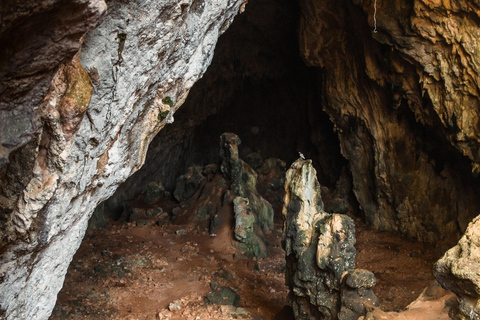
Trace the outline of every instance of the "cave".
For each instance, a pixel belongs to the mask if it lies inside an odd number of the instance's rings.
[[[297,27],[300,13],[298,5],[289,1],[274,3],[267,1],[257,1],[236,18],[234,22],[219,40],[212,61],[205,74],[191,89],[185,102],[175,115],[174,122],[166,127],[152,140],[143,167],[120,186],[113,198],[105,203],[114,215],[123,209],[116,210],[115,204],[123,199],[131,199],[136,195],[145,192],[149,182],[158,181],[168,191],[173,193],[177,178],[186,172],[189,167],[196,165],[202,166],[213,163],[219,163],[219,136],[225,132],[233,132],[241,138],[240,157],[244,159],[252,158],[251,166],[255,168],[266,158],[278,158],[290,164],[297,158],[300,151],[313,160],[318,170],[322,185],[333,188],[340,177],[343,168],[349,165],[340,152],[339,143],[332,123],[321,107],[321,69],[307,66],[301,59],[298,44]]]
[[[378,1],[204,0],[163,2],[108,0],[56,0],[48,2],[27,1],[21,5],[6,0],[0,10],[0,118],[3,124],[0,134],[0,319],[144,317],[167,319],[207,318],[292,319],[352,319],[382,317],[478,319],[478,254],[479,170],[479,57],[475,54],[479,28],[479,4],[462,1]],[[213,303],[214,294],[232,288],[241,293],[231,304]],[[256,215],[253,227],[238,227],[237,215],[247,217],[252,211]],[[176,293],[164,298],[147,296],[170,290]],[[253,234],[254,244],[244,242],[244,233]],[[185,278],[173,278],[174,270]],[[151,313],[134,314],[142,308]]]

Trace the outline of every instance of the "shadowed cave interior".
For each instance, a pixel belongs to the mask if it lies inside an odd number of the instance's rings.
[[[349,162],[342,156],[336,129],[323,109],[322,68],[306,65],[299,55],[297,28],[300,13],[296,1],[257,0],[249,3],[244,13],[236,17],[234,23],[219,40],[213,60],[206,73],[192,88],[186,101],[175,115],[175,122],[168,125],[152,140],[144,166],[120,186],[114,196],[98,206],[91,219],[89,230],[71,265],[51,319],[80,318],[95,314],[101,319],[116,315],[126,316],[142,306],[159,317],[185,313],[187,303],[199,312],[206,294],[216,286],[231,284],[246,279],[255,284],[250,287],[240,288],[239,292],[259,291],[272,296],[272,300],[260,307],[251,302],[241,293],[239,306],[245,306],[249,317],[256,319],[292,319],[291,310],[285,309],[287,289],[284,285],[284,252],[281,248],[283,186],[269,176],[261,167],[266,159],[277,158],[285,162],[285,170],[297,159],[299,151],[312,160],[322,191],[326,211],[346,214],[355,220],[357,231],[357,265],[375,272],[379,288],[376,292],[385,311],[399,311],[416,298],[433,279],[431,267],[447,247],[418,243],[399,234],[391,234],[371,229],[365,223],[365,217],[353,193]],[[275,226],[272,232],[265,234],[269,255],[262,259],[241,259],[227,242],[224,248],[213,243],[210,222],[186,216],[195,212],[183,213],[179,220],[175,213],[196,205],[187,201],[205,190],[205,181],[213,182],[208,177],[191,190],[182,190],[188,198],[180,201],[174,197],[178,178],[195,166],[201,166],[204,176],[206,166],[219,163],[219,136],[225,132],[235,133],[241,140],[239,156],[259,173],[258,190],[273,205]],[[112,306],[110,288],[119,290],[137,283],[143,285],[166,276],[163,272],[176,263],[197,264],[193,254],[207,258],[205,269],[187,269],[186,273],[194,273],[196,278],[190,282],[172,282],[179,296],[192,294],[184,301],[173,294],[159,303],[143,298],[129,300],[131,305],[122,309]],[[462,165],[464,159],[447,156],[448,152],[435,148],[435,141],[441,139],[433,132],[424,131],[426,148],[437,161],[438,170],[446,162]],[[410,270],[397,271],[384,264],[386,260],[393,265],[391,259],[404,260],[404,268],[419,268],[417,280]],[[74,277],[95,279],[84,284],[82,295],[75,296],[69,284],[75,283]],[[397,109],[398,119],[416,122],[413,113],[403,104]],[[237,310],[208,310],[220,318],[242,314]],[[359,125],[353,118],[348,130],[357,131]],[[143,267],[150,278],[144,279],[139,274]],[[204,274],[214,262],[218,263],[210,274]],[[133,244],[125,249],[122,239]],[[389,281],[396,281],[399,287],[392,287]],[[263,273],[264,278],[248,274]],[[273,283],[268,283],[268,277],[273,277]],[[176,303],[184,304],[176,309]]]

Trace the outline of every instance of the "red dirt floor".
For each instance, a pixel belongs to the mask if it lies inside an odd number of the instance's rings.
[[[288,312],[280,311],[285,307],[288,290],[284,283],[284,252],[281,246],[282,223],[278,221],[275,225],[275,229],[267,235],[269,254],[266,259],[252,260],[237,258],[228,238],[221,235],[212,238],[208,233],[208,222],[191,222],[185,225],[176,225],[171,222],[166,213],[142,226],[131,223],[112,222],[107,229],[89,231],[71,264],[52,316],[50,320],[79,319],[172,319],[198,320],[213,319],[292,319]],[[371,230],[362,223],[360,219],[356,219],[357,253],[356,267],[373,271],[378,280],[374,290],[384,311],[400,311],[419,296],[422,291],[434,278],[432,274],[433,264],[442,254],[430,245],[415,242],[393,234]],[[204,300],[212,286],[229,286],[240,295],[239,307],[211,305]]]

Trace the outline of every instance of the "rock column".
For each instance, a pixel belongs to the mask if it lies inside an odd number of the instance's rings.
[[[356,251],[354,247],[355,241],[355,227],[352,219],[345,215],[339,214],[330,214],[325,212],[320,192],[320,185],[316,177],[316,171],[313,167],[311,160],[297,159],[287,172],[286,176],[283,215],[284,220],[283,245],[286,252],[286,282],[290,289],[288,300],[292,304],[296,319],[337,319],[341,306],[341,288],[342,276],[345,272],[354,268]]]

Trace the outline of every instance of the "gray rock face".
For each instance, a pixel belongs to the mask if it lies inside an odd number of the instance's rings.
[[[3,195],[2,204],[6,202],[13,209],[6,213],[2,230],[2,248],[0,256],[0,312],[6,319],[47,319],[55,303],[56,295],[60,289],[69,263],[82,240],[91,212],[99,202],[109,197],[122,182],[142,165],[149,142],[166,124],[174,121],[173,114],[183,102],[190,88],[204,72],[211,60],[216,42],[238,12],[242,2],[232,0],[199,2],[182,0],[178,1],[110,1],[108,11],[97,28],[84,36],[77,69],[80,76],[87,70],[93,89],[89,106],[68,104],[64,100],[69,98],[69,79],[63,68],[59,71],[41,108],[45,119],[40,138],[40,147],[32,146],[32,171],[20,198],[14,201]],[[82,2],[84,5],[101,7],[102,1]],[[42,58],[44,52],[40,51],[36,55]],[[77,89],[89,87],[86,83]]]
[[[290,289],[288,300],[292,304],[296,319],[337,319],[340,310],[341,296],[341,283],[342,277],[345,272],[354,268],[356,251],[354,246],[355,242],[355,227],[352,219],[345,215],[325,213],[319,185],[315,171],[310,160],[297,159],[286,173],[285,196],[283,211],[284,222],[283,237],[287,265],[286,274],[286,283]]]
[[[236,245],[237,249],[241,251],[246,256],[251,258],[255,257],[262,258],[267,255],[266,245],[263,239],[263,234],[256,223],[256,217],[249,207],[249,203],[248,198],[238,197],[233,199],[235,224],[234,233],[235,239],[241,243]]]

